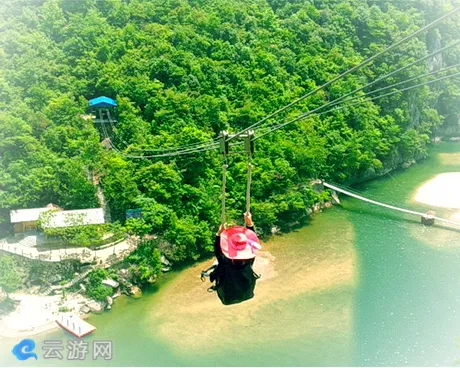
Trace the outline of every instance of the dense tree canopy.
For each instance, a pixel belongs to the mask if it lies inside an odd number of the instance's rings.
[[[88,172],[99,176],[114,219],[124,221],[126,210],[137,207],[143,210],[143,220],[130,222],[130,228],[161,235],[174,245],[177,260],[196,259],[212,246],[212,230],[219,221],[219,207],[221,159],[216,151],[159,160],[128,159],[119,152],[137,152],[141,149],[163,149],[214,139],[222,129],[239,131],[332,78],[451,9],[451,1],[381,0],[74,0],[7,0],[0,3],[0,206],[0,221],[7,221],[8,209],[41,206],[51,202],[67,209],[97,207],[94,185],[88,180]],[[307,184],[310,178],[320,177],[341,182],[349,182],[379,170],[424,155],[427,144],[439,125],[455,123],[460,109],[460,89],[453,79],[324,115],[311,117],[257,140],[253,184],[253,213],[260,230],[267,232],[275,225],[281,227],[307,216],[306,209],[319,199]],[[341,96],[370,81],[448,44],[458,36],[459,20],[457,16],[323,91],[301,102],[278,119],[268,123],[275,124]],[[81,115],[87,113],[87,100],[102,95],[117,98],[118,124],[109,131],[116,150],[106,150],[100,143],[105,133]],[[228,194],[229,218],[239,219],[244,209],[246,164],[243,157],[232,156],[229,163]],[[417,65],[374,86],[380,87],[401,81],[460,60],[459,49],[453,48],[438,58]]]
[[[6,257],[0,257],[0,288],[8,294],[22,287],[24,282],[24,272],[19,267],[15,261],[13,257],[4,256]]]

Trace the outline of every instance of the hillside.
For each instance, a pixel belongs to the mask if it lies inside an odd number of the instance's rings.
[[[65,209],[98,207],[95,188],[88,178],[88,172],[99,177],[114,220],[124,222],[126,209],[143,209],[144,219],[127,223],[138,232],[160,234],[173,245],[173,259],[180,260],[196,259],[211,249],[214,231],[218,223],[222,160],[217,151],[160,159],[129,159],[120,153],[146,153],[140,149],[167,149],[216,138],[221,130],[239,131],[322,84],[452,9],[452,1],[362,0],[154,0],[9,0],[0,2],[0,220],[7,225],[9,209],[36,207],[54,203]],[[457,80],[452,79],[320,116],[313,116],[257,140],[254,162],[252,210],[258,229],[266,233],[274,226],[282,227],[307,217],[306,209],[319,199],[306,182],[316,177],[347,183],[387,167],[393,167],[425,155],[427,145],[437,132],[455,132],[460,111],[460,91]],[[458,16],[411,41],[365,68],[302,102],[277,120],[269,121],[272,126],[341,96],[385,74],[455,41],[460,20]],[[118,105],[118,123],[110,134],[116,150],[107,150],[100,143],[105,133],[80,116],[87,113],[88,99],[102,95],[116,98]],[[246,164],[243,156],[232,156],[229,163],[228,192],[229,217],[239,220],[244,209],[246,177]],[[455,65],[460,59],[460,51],[457,47],[373,86],[377,88],[406,80],[444,66]]]

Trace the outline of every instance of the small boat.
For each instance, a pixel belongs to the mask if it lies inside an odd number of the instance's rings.
[[[78,338],[84,337],[90,334],[96,330],[97,328],[83,320],[78,316],[70,314],[61,314],[59,318],[55,321],[59,326],[65,330]]]

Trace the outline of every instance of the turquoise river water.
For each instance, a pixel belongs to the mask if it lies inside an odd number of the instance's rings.
[[[257,268],[263,274],[253,300],[235,306],[222,306],[216,295],[205,292],[209,284],[200,282],[199,274],[211,261],[203,262],[180,272],[166,275],[158,287],[144,294],[142,299],[119,298],[111,311],[90,317],[88,321],[97,327],[97,331],[85,340],[113,340],[113,359],[108,361],[88,359],[84,361],[44,360],[40,349],[44,341],[52,339],[66,341],[73,338],[59,329],[34,337],[40,359],[18,362],[10,350],[20,339],[0,339],[0,366],[97,366],[101,365],[120,366],[301,366],[391,365],[395,366],[456,365],[460,358],[460,230],[438,226],[427,228],[421,225],[418,217],[393,212],[352,199],[341,197],[344,205],[328,209],[313,217],[309,225],[291,233],[275,237],[266,243]],[[418,188],[438,174],[450,172],[460,172],[460,143],[434,145],[429,158],[410,168],[355,187],[362,195],[385,202],[417,210],[435,209],[439,216],[450,217],[460,210],[435,208],[415,203],[414,196]]]

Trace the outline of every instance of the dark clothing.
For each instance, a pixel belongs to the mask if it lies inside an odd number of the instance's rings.
[[[259,276],[255,274],[252,268],[255,259],[245,260],[232,260],[225,257],[220,248],[220,236],[216,236],[214,247],[214,251],[218,262],[218,264],[210,276],[210,282],[216,281],[216,285],[211,288],[217,291],[219,297],[224,305],[235,304],[250,299],[254,296],[254,290],[256,282]],[[246,227],[254,232],[254,227]]]

